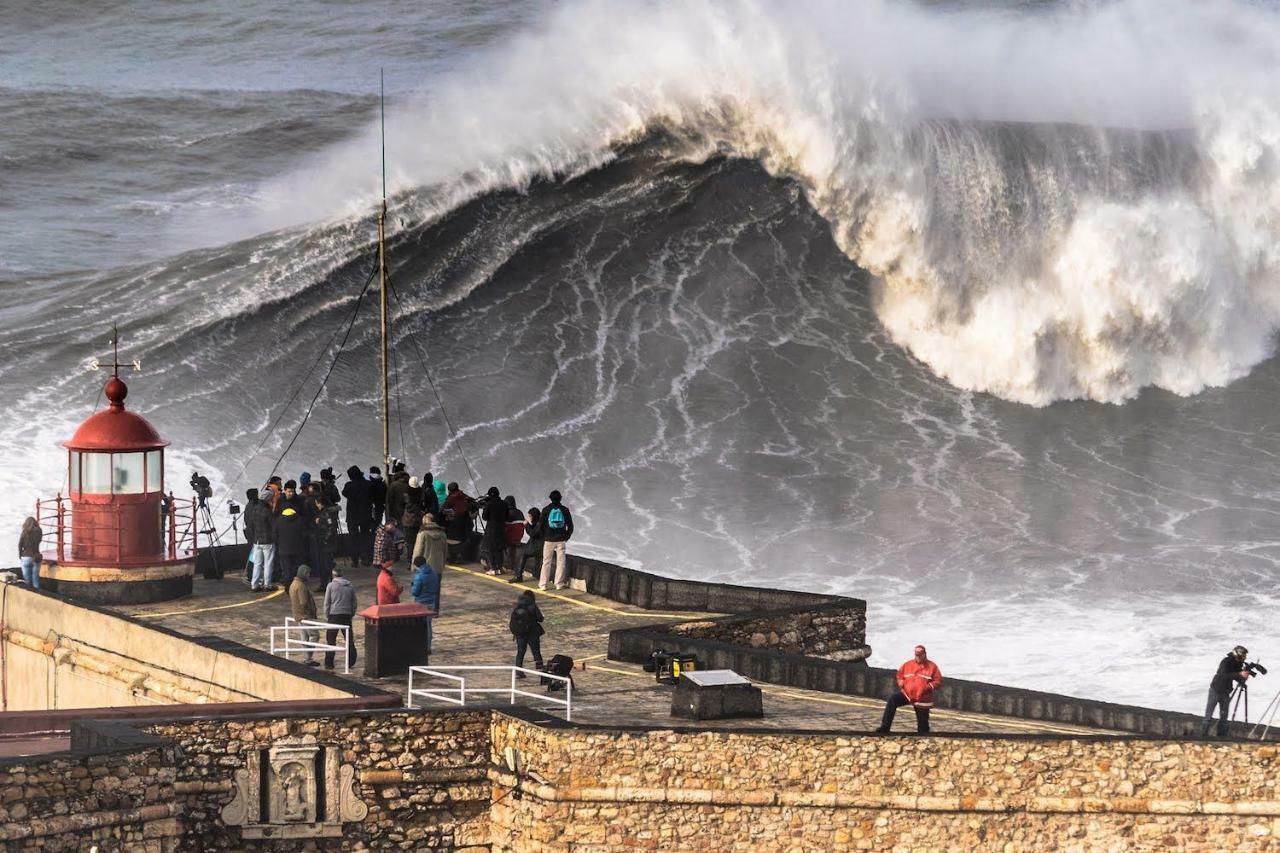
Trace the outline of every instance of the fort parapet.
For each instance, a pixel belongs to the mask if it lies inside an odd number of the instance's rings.
[[[64,621],[49,648],[29,649],[34,630],[10,611],[5,648],[16,656],[44,654],[65,685],[75,684],[77,655],[144,660],[146,643],[158,644],[169,684],[204,685],[205,696],[174,692],[185,704],[155,704],[160,692],[133,708],[49,711],[43,723],[69,729],[61,752],[0,759],[0,848],[20,850],[320,850],[405,849],[575,851],[829,849],[1273,849],[1280,835],[1280,778],[1276,745],[1243,740],[1207,741],[1185,736],[1194,716],[948,679],[934,736],[860,734],[869,727],[834,714],[876,715],[892,673],[866,665],[865,603],[857,599],[670,579],[575,557],[570,568],[584,614],[599,616],[597,642],[608,642],[610,667],[635,684],[639,664],[657,647],[695,653],[709,666],[730,666],[766,687],[766,725],[696,724],[642,711],[640,701],[660,708],[664,689],[640,677],[637,690],[600,689],[584,672],[583,712],[570,724],[551,711],[500,704],[416,711],[390,707],[399,684],[322,675],[223,638],[148,627],[145,608],[111,628],[111,612],[14,589],[33,603],[26,618]],[[447,588],[458,609],[504,607],[511,587],[458,567]],[[243,636],[244,605],[207,603],[209,619],[197,611],[189,623]],[[822,717],[789,716],[808,702],[834,702],[835,713]],[[271,701],[246,702],[241,690],[249,683]],[[90,644],[72,626],[115,640]],[[575,614],[552,612],[563,633]],[[459,630],[443,636],[463,650]]]

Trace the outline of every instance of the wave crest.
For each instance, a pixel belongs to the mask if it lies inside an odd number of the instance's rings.
[[[478,57],[468,71],[441,82],[419,105],[395,110],[388,127],[393,187],[424,200],[413,218],[430,218],[481,192],[582,173],[609,161],[617,147],[657,128],[685,141],[680,156],[696,158],[715,152],[757,158],[772,172],[798,180],[850,258],[876,276],[876,312],[894,340],[954,385],[1038,406],[1069,397],[1120,402],[1152,385],[1183,395],[1234,380],[1270,354],[1280,317],[1275,236],[1280,219],[1280,114],[1275,109],[1280,15],[1252,4],[1132,1],[1014,13],[910,7],[882,2],[732,5],[578,3],[561,8],[541,29]],[[319,210],[346,217],[367,209],[373,192],[376,131],[372,130],[268,188],[265,215],[273,226],[313,218]]]

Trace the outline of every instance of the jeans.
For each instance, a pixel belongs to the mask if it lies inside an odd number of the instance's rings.
[[[884,732],[890,732],[897,708],[911,704],[910,700],[905,696],[901,690],[897,690],[887,701],[879,731]],[[917,720],[917,731],[921,734],[929,734],[929,707],[914,707]]]
[[[517,649],[516,664],[517,667],[523,667],[526,653],[526,650],[531,651],[536,665],[540,667],[543,663],[540,647],[540,638],[537,636],[528,636],[530,637],[516,636],[516,642]]]
[[[348,613],[344,614],[326,614],[326,622],[347,626],[345,631],[350,665],[355,666],[357,655],[351,629],[353,614]],[[338,629],[328,629],[326,633],[326,643],[332,645],[337,641]],[[335,652],[325,652],[324,665],[328,668],[334,668]]]
[[[1204,737],[1208,736],[1210,726],[1212,722],[1213,712],[1217,707],[1219,717],[1216,730],[1217,737],[1223,737],[1227,735],[1229,723],[1228,716],[1231,693],[1221,694],[1209,689],[1205,713],[1200,729],[1200,735]]]
[[[26,555],[21,558],[21,565],[23,577],[27,584],[35,589],[39,589],[39,563],[33,558]]]
[[[550,586],[552,574],[552,567],[557,556],[559,561],[555,576],[555,582],[557,589],[568,585],[568,572],[566,560],[566,542],[559,542],[545,541],[543,547],[543,556],[539,586],[544,590]]]
[[[265,543],[263,544],[255,544],[251,552],[254,565],[254,571],[252,583],[253,587],[261,587],[271,582],[274,568],[275,556],[275,543]]]

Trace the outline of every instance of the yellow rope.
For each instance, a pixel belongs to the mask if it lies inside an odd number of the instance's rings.
[[[540,590],[535,586],[519,583],[513,583],[503,577],[490,575],[453,564],[447,564],[447,568],[511,588],[534,591],[540,596],[561,600],[575,605],[621,616],[636,618],[685,619],[702,619],[711,618],[720,614],[700,613],[680,613],[649,611],[629,611],[585,601],[548,590]]]
[[[254,605],[269,600],[284,594],[285,589],[281,588],[267,595],[236,603],[195,609],[154,613],[143,612],[131,614],[139,618],[155,618],[215,611]]]

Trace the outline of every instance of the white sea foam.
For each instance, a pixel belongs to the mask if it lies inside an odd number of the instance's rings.
[[[482,191],[588,170],[609,160],[615,147],[659,127],[690,140],[692,150],[757,157],[772,171],[797,178],[850,257],[878,277],[878,314],[895,340],[955,385],[1037,405],[1068,397],[1120,402],[1152,384],[1184,395],[1238,378],[1269,354],[1280,317],[1275,236],[1280,217],[1279,13],[1252,3],[1128,0],[1048,12],[959,11],[884,2],[788,4],[576,3],[563,6],[539,29],[477,57],[465,71],[432,83],[429,95],[413,105],[393,104],[388,124],[391,190],[433,189],[416,217],[430,217]],[[264,208],[237,226],[252,230],[367,212],[376,193],[377,127],[263,189]],[[1080,127],[1179,130],[1190,155],[1177,163],[1119,151],[1109,133],[1082,134]],[[984,122],[1032,122],[1049,153],[1016,168]]]

